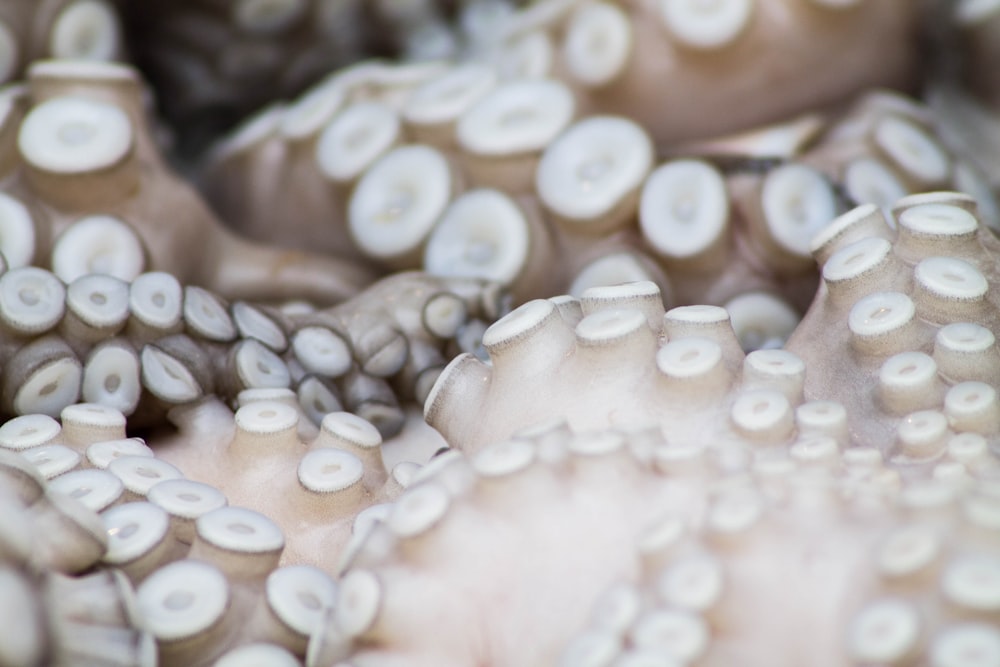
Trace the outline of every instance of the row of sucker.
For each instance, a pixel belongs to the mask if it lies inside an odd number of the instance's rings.
[[[163,272],[142,273],[129,282],[104,274],[86,274],[65,285],[53,272],[29,265],[0,273],[0,325],[4,342],[0,364],[2,412],[10,416],[38,413],[54,416],[78,401],[108,406],[130,417],[132,428],[160,423],[169,410],[213,395],[233,407],[244,389],[293,389],[306,417],[317,426],[325,414],[346,409],[373,422],[387,438],[403,428],[402,403],[422,402],[450,356],[459,351],[476,352],[484,325],[503,312],[506,297],[499,287],[473,280],[437,278],[418,273],[396,274],[372,286],[360,296],[325,310],[293,304],[283,309],[252,305],[245,301],[228,302],[202,287],[182,286],[175,277]]]
[[[207,195],[222,216],[248,237],[294,248],[320,248],[336,257],[366,257],[375,272],[421,268],[433,274],[491,279],[509,287],[517,303],[562,292],[577,296],[592,286],[650,279],[659,285],[667,306],[706,304],[724,306],[737,316],[761,311],[775,323],[761,340],[743,340],[746,349],[782,343],[808,306],[819,280],[808,244],[813,235],[850,206],[866,203],[887,207],[906,194],[952,188],[973,193],[988,225],[1000,225],[997,201],[977,164],[949,148],[926,106],[896,93],[878,92],[859,97],[848,110],[825,119],[819,112],[745,134],[671,149],[669,158],[659,161],[654,140],[640,124],[626,117],[581,113],[570,88],[554,79],[501,76],[495,67],[479,63],[450,66],[368,63],[335,74],[289,107],[267,110],[217,147],[203,180]],[[433,133],[424,124],[424,116],[437,119]]]

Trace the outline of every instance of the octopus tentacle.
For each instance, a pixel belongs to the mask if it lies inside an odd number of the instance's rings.
[[[819,441],[778,454],[757,448],[744,469],[728,469],[725,461],[660,434],[607,432],[572,433],[559,426],[537,429],[441,465],[436,473],[411,485],[359,549],[342,581],[341,595],[324,633],[313,638],[324,665],[339,659],[354,665],[437,664],[647,664],[641,658],[710,664],[793,664],[804,661],[835,665],[938,655],[990,649],[1000,637],[991,625],[1000,560],[992,516],[996,513],[995,480],[969,471],[962,477],[902,481],[873,449],[829,450]],[[770,590],[769,614],[760,615],[748,601]],[[429,632],[442,622],[467,629],[441,638]],[[501,555],[506,566],[483,571],[486,554]],[[964,585],[973,575],[982,577],[982,596]],[[532,619],[548,618],[544,635]],[[475,540],[453,538],[475,531]]]

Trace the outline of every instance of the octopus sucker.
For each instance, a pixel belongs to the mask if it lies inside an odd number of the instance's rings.
[[[602,667],[757,665],[1000,667],[1000,355],[997,351],[998,143],[996,0],[533,0],[248,0],[127,3],[123,0],[0,0],[0,342],[0,665],[318,666],[547,665]]]

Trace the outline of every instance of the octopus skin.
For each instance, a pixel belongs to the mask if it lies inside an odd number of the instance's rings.
[[[637,428],[669,428],[684,442],[726,442],[759,435],[764,443],[785,444],[794,432],[793,410],[802,402],[803,363],[791,354],[780,350],[762,350],[745,356],[724,308],[708,306],[679,307],[664,313],[658,290],[649,282],[614,287],[592,288],[580,299],[557,299],[529,301],[487,329],[482,342],[490,357],[488,365],[468,354],[457,357],[442,374],[424,405],[427,421],[444,435],[445,439],[471,451],[550,417],[563,418],[574,429],[602,429],[630,424]],[[674,424],[681,416],[701,413],[702,419],[685,420],[687,427]],[[755,423],[759,412],[774,423]],[[729,408],[732,420],[719,416]],[[759,392],[762,409],[754,407]]]
[[[581,503],[588,511],[572,510],[565,516],[580,516],[577,527],[590,537],[561,541],[565,547],[592,538],[593,513],[622,512],[602,522],[617,528],[602,537],[607,548],[592,550],[594,560],[576,565],[590,576],[569,577],[555,587],[550,604],[569,598],[565,585],[579,601],[577,618],[567,618],[562,633],[539,638],[531,648],[547,664],[566,652],[567,665],[622,653],[621,659],[638,660],[643,650],[698,657],[706,664],[728,664],[734,654],[748,655],[739,638],[761,633],[738,601],[727,605],[725,595],[703,601],[705,576],[715,591],[721,581],[736,600],[767,583],[755,563],[772,562],[778,553],[792,561],[789,570],[798,571],[797,563],[838,547],[839,577],[860,577],[869,586],[856,597],[830,599],[843,632],[823,622],[829,633],[818,639],[834,665],[889,654],[894,661],[927,655],[940,664],[949,654],[989,656],[996,634],[989,621],[995,601],[990,595],[998,566],[995,537],[976,538],[981,529],[994,531],[996,459],[982,438],[954,437],[942,456],[919,468],[918,479],[895,469],[896,464],[872,446],[850,446],[846,418],[833,402],[802,404],[803,366],[790,352],[763,351],[744,357],[721,309],[699,308],[663,315],[655,285],[597,289],[586,294],[576,315],[573,300],[557,299],[547,315],[578,320],[576,347],[619,333],[618,350],[612,344],[590,351],[590,358],[613,363],[644,334],[653,351],[664,334],[668,341],[657,352],[657,371],[665,375],[694,360],[714,344],[717,355],[715,369],[733,374],[731,378],[696,376],[706,393],[681,395],[715,414],[728,414],[728,424],[711,436],[698,432],[707,414],[682,404],[667,428],[639,429],[627,434],[600,431],[610,423],[593,406],[608,405],[620,419],[639,427],[656,423],[630,406],[609,404],[598,376],[589,394],[593,403],[566,417],[578,428],[598,431],[574,435],[564,426],[522,429],[509,442],[485,448],[457,432],[446,432],[451,443],[463,443],[472,464],[448,453],[408,482],[412,490],[378,517],[358,541],[346,546],[350,565],[324,631],[314,633],[310,650],[318,665],[353,653],[350,664],[447,664],[458,655],[505,664],[526,664],[522,646],[465,644],[458,638],[455,645],[421,646],[420,615],[407,610],[407,586],[418,586],[424,595],[445,595],[437,613],[463,618],[476,617],[441,586],[452,576],[471,576],[475,592],[491,598],[499,589],[516,598],[515,590],[538,592],[520,579],[517,585],[460,568],[454,570],[419,555],[431,547],[439,529],[467,533],[471,526],[498,521],[508,529],[494,529],[492,538],[457,541],[443,536],[442,543],[480,549],[508,537],[511,528],[546,520],[534,502],[523,505],[523,518],[501,518],[519,504],[501,500],[508,492],[517,498],[556,494],[561,502]],[[267,552],[247,546],[252,554],[221,556],[210,547],[221,538],[207,527],[193,539],[189,557],[178,560],[185,548],[155,552],[153,563],[115,562],[136,577],[140,603],[146,599],[148,617],[156,618],[161,660],[166,664],[185,664],[270,635],[236,632],[237,618],[246,623],[263,577],[275,572],[286,544],[279,529],[261,515],[235,510],[255,539],[273,535]],[[192,592],[192,581],[204,589],[196,604],[218,609],[208,593],[234,596],[233,615],[209,616],[220,625],[194,630],[198,638],[176,640],[170,619],[161,619],[163,601],[178,590]],[[676,555],[663,555],[657,567],[646,563],[649,540],[640,540],[662,511],[685,514],[679,521],[693,532]],[[853,520],[843,527],[854,538],[834,541],[824,533],[818,548],[800,524],[799,512],[829,511],[830,502],[848,502]],[[539,302],[533,302],[502,320],[483,339],[492,354],[512,339],[527,348],[542,341],[525,335],[524,318]],[[63,440],[72,444],[125,434],[112,427],[94,434],[94,424],[75,409],[63,414]],[[564,566],[556,544],[540,551],[547,556],[530,573],[549,583]],[[644,612],[628,623],[617,617],[631,589]],[[940,564],[940,590],[920,586],[919,570]],[[759,527],[766,536],[738,554],[733,542]],[[597,486],[624,497],[622,508],[583,490]],[[441,568],[437,575],[415,576],[409,558]],[[895,577],[916,578],[915,593],[902,600]],[[569,475],[566,485],[580,484],[582,489],[564,496],[552,479],[553,474]],[[594,618],[619,624],[619,628],[587,627],[586,611],[594,604]],[[289,412],[286,405],[256,403],[257,414]],[[936,194],[933,199],[973,206],[968,197]],[[563,537],[573,529],[566,525],[558,534],[542,526],[528,533]],[[814,645],[781,653],[794,664]],[[807,573],[802,590],[829,589]],[[612,608],[602,608],[598,594],[611,586]],[[272,461],[260,460],[265,476],[283,468]],[[926,645],[914,633],[925,626],[934,630]],[[931,560],[910,571],[914,555],[925,557],[929,548]],[[294,420],[285,422],[290,444],[297,442]],[[678,525],[676,520],[652,532],[660,538]],[[127,470],[135,456],[123,456],[114,467]],[[481,518],[484,502],[501,516]],[[129,491],[150,497],[156,484]],[[762,664],[781,658],[766,652],[756,658]],[[571,371],[585,353],[560,364]],[[695,346],[679,355],[669,353],[693,340]],[[657,589],[668,603],[638,591]],[[498,377],[505,369],[500,355],[493,358]],[[945,512],[962,514],[961,530]],[[843,224],[836,222],[831,233],[843,239]],[[505,616],[507,624],[526,617],[522,612]],[[561,378],[541,377],[534,380],[551,386]],[[622,322],[631,322],[632,342],[623,332]],[[638,541],[634,553],[616,547]],[[732,382],[742,361],[741,387]],[[917,509],[928,515],[928,520],[912,520]],[[145,481],[170,482],[147,472]],[[991,240],[990,232],[977,225],[976,232]],[[546,413],[560,414],[560,407],[549,404]],[[153,470],[170,471],[166,463],[153,465]],[[445,374],[440,391],[448,392],[449,380]],[[301,632],[295,652],[305,651]],[[856,512],[869,519],[859,528]],[[901,514],[898,521],[885,514],[890,510]],[[785,547],[782,538],[802,541]],[[460,561],[474,563],[483,560],[473,556]],[[519,635],[512,631],[497,633],[497,637]],[[431,396],[429,414],[439,402]],[[252,489],[254,476],[243,478]],[[954,606],[967,611],[954,616]],[[649,502],[662,493],[662,502]],[[505,435],[494,430],[493,440]],[[795,406],[795,424],[789,423]]]
[[[125,24],[137,62],[153,76],[164,95],[163,106],[168,118],[214,131],[273,99],[296,94],[328,71],[369,53],[400,53],[408,59],[429,60],[460,57],[496,61],[505,71],[562,77],[572,84],[587,108],[632,116],[650,127],[659,144],[735,131],[850,96],[866,86],[910,87],[915,83],[918,61],[913,46],[920,16],[912,2],[844,3],[767,1],[728,3],[703,14],[684,5],[662,7],[653,2],[589,2],[550,0],[517,10],[516,3],[479,1],[452,3],[421,1],[406,4],[296,1],[267,5],[246,1],[225,7],[194,0],[183,3],[147,3],[142,10],[121,2]],[[663,100],[650,91],[671,89],[684,91],[672,97],[670,121],[649,114]],[[750,104],[759,81],[778,91]],[[838,68],[822,67],[833,56],[846,61]],[[444,19],[454,12],[457,29],[447,29]],[[704,108],[731,109],[726,115],[703,113]],[[726,100],[744,99],[736,114]],[[778,46],[769,36],[777,30],[784,35]],[[795,69],[788,72],[785,62],[795,59]],[[736,66],[753,59],[754,69]],[[709,76],[718,86],[702,86]]]
[[[965,192],[975,199],[983,222],[991,229],[998,229],[997,201],[987,173],[976,164],[975,156],[953,141],[953,126],[949,116],[939,117],[931,106],[888,91],[874,91],[856,100],[801,156],[803,162],[817,168],[840,185],[846,198],[854,204],[874,204],[887,210],[906,195],[939,190],[955,190]]]
[[[22,566],[30,566],[40,571],[52,571],[68,574],[79,574],[85,572],[97,562],[106,548],[107,538],[99,521],[91,511],[65,495],[49,492],[44,478],[34,463],[14,452],[3,451],[3,468],[5,516],[11,515],[10,535],[5,538],[5,556],[19,556]]]
[[[266,229],[268,207],[290,216],[299,202],[280,198],[294,181],[310,182],[306,218],[344,209],[380,164],[414,146],[437,152],[449,187],[432,219],[515,211],[489,220],[527,237],[486,236],[525,262],[497,282],[406,273],[359,291],[384,272],[427,266],[428,227],[406,248],[354,258],[357,239],[339,226],[323,260],[337,286],[205,277],[169,244],[184,230],[166,212],[219,229],[215,217],[164,164],[147,92],[127,67],[16,61],[28,84],[7,89],[0,138],[0,212],[0,317],[0,410],[12,418],[0,427],[0,592],[26,614],[0,604],[0,664],[10,664],[317,665],[913,665],[986,667],[1000,662],[1000,538],[992,295],[996,172],[987,133],[956,116],[954,98],[929,89],[930,109],[890,94],[854,96],[873,81],[914,90],[916,19],[929,8],[901,2],[726,2],[714,4],[710,30],[750,6],[752,18],[703,62],[688,38],[685,4],[539,2],[480,33],[472,64],[363,65],[330,79],[293,107],[267,112],[220,149],[228,191],[254,190],[249,210]],[[498,158],[461,142],[458,116],[414,116],[409,102],[438,84],[494,68],[502,79],[474,107],[511,83],[563,91],[571,106],[551,135]],[[606,118],[633,129],[655,148],[606,209],[580,215],[547,197],[537,175],[571,139]],[[134,133],[124,161],[67,178],[45,171],[18,145],[29,119],[45,105],[67,97],[118,109]],[[641,223],[642,194],[660,167],[688,169],[693,161],[725,197],[700,199],[694,211],[726,225],[695,263],[664,253]],[[338,94],[346,111],[374,101],[399,116],[401,129],[355,178],[331,188],[309,156]],[[801,67],[785,98],[707,84],[677,102],[697,113],[658,114],[639,103],[703,78],[708,60],[738,61],[765,37],[764,57]],[[440,43],[426,37],[453,8],[414,3],[426,31],[400,32],[408,8],[378,2],[360,28],[389,27],[391,47],[426,55]],[[881,338],[850,315],[870,290],[891,290],[916,305],[908,325]],[[790,212],[817,201],[791,249],[779,241],[764,205],[768,183],[788,174],[804,178],[777,198]],[[312,28],[293,22],[241,45],[302,54],[317,46],[281,40]],[[319,4],[280,1],[235,3],[258,17],[312,16]],[[210,16],[220,34],[235,35],[225,8],[186,1],[164,17]],[[667,86],[648,72],[671,60],[615,60],[633,49],[682,57]],[[403,414],[420,403],[442,434],[422,444]],[[106,254],[68,252],[95,229],[121,244]],[[159,47],[156,20],[139,29],[123,4],[131,45]],[[186,44],[183,25],[164,50],[210,60],[219,54]],[[823,270],[816,301],[783,350],[782,346],[813,293],[817,261]],[[226,86],[215,100],[236,109],[247,89]],[[506,310],[501,283],[524,306],[486,330]],[[261,180],[260,171],[292,164],[293,177]],[[235,244],[244,271],[266,264]],[[305,119],[304,134],[290,138],[286,121]],[[99,403],[83,403],[89,370]],[[127,274],[91,275],[104,261]]]
[[[996,4],[991,2],[942,3],[933,18],[940,27],[935,46],[944,54],[930,75],[925,96],[936,116],[948,128],[950,141],[971,159],[985,175],[988,183],[995,190],[1000,179],[995,157],[998,148],[997,129],[1000,125],[996,82],[989,74],[998,61],[996,39],[1000,18]]]
[[[305,444],[295,430],[298,413],[293,393],[244,396],[245,403],[235,416],[222,405],[192,406],[177,421],[183,426],[178,438],[126,439],[124,414],[92,403],[68,406],[57,421],[39,413],[8,420],[0,429],[0,479],[3,483],[1,555],[21,558],[31,574],[42,570],[59,611],[48,630],[46,616],[36,621],[34,644],[47,643],[4,665],[79,664],[81,660],[115,659],[124,665],[210,665],[232,653],[231,661],[255,659],[301,665],[310,636],[336,598],[335,574],[347,549],[405,486],[418,464],[402,464],[388,474],[380,451],[381,437],[373,425],[349,413],[328,413],[316,438]],[[44,587],[25,602],[27,611],[51,602]],[[89,610],[98,609],[110,616],[112,604],[120,606],[117,629]],[[4,594],[20,599],[21,589],[5,578]],[[93,645],[82,644],[91,633],[105,632]],[[5,635],[5,648],[20,646]],[[63,629],[62,615],[72,621]]]
[[[622,174],[610,177],[611,187],[581,220],[562,225],[531,184],[523,192],[501,182],[477,181],[469,165],[443,145],[408,142],[396,112],[378,89],[398,80],[391,93],[400,95],[403,84],[416,88],[413,97],[422,95],[418,80],[406,83],[411,76],[429,77],[427,86],[439,86],[462,67],[444,73],[373,64],[339,74],[287,110],[270,110],[220,147],[206,177],[209,196],[227,220],[238,221],[241,232],[268,242],[326,249],[337,257],[364,255],[377,270],[423,268],[432,272],[496,280],[509,286],[517,301],[565,290],[580,273],[602,274],[597,264],[606,259],[608,278],[654,277],[667,291],[667,280],[639,236],[635,224],[639,188],[650,169],[651,148],[644,132],[632,123],[624,128],[627,143],[621,150]],[[270,223],[276,216],[296,220],[296,228],[287,234]],[[284,175],[263,188],[265,175],[276,171]],[[565,256],[564,265],[554,272],[550,257]],[[542,113],[541,102],[531,100],[532,113]],[[315,121],[325,113],[331,118],[325,126]],[[586,151],[586,137],[568,141],[570,149],[582,140]],[[251,201],[236,193],[260,193]]]
[[[190,480],[217,488],[232,504],[265,514],[279,526],[286,537],[280,563],[315,566],[330,574],[337,573],[356,516],[374,506],[373,512],[380,512],[378,505],[394,499],[404,487],[415,463],[398,463],[391,472],[383,460],[381,435],[370,423],[349,413],[329,413],[315,438],[303,438],[296,432],[297,414],[289,404],[262,400],[249,402],[234,413],[223,414],[224,407],[213,405],[196,407],[177,419],[182,427],[176,437],[161,437],[149,440],[149,447],[159,460],[170,462]]]
[[[203,186],[209,201],[227,223],[252,238],[281,244],[296,248],[313,247],[339,257],[357,255],[359,250],[349,234],[346,219],[349,196],[361,176],[381,154],[405,142],[393,101],[445,67],[441,64],[394,65],[377,61],[353,66],[332,74],[289,105],[275,105],[255,115],[213,148],[202,176]],[[274,216],[282,216],[291,225],[282,233],[273,224]],[[273,181],[267,175],[276,172],[280,175]],[[260,188],[247,186],[259,182]]]

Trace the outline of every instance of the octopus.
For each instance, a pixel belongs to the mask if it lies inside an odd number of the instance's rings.
[[[0,530],[0,666],[563,667],[799,666],[1000,667],[1000,111],[1000,2],[993,0],[413,0],[156,0],[0,0]]]

